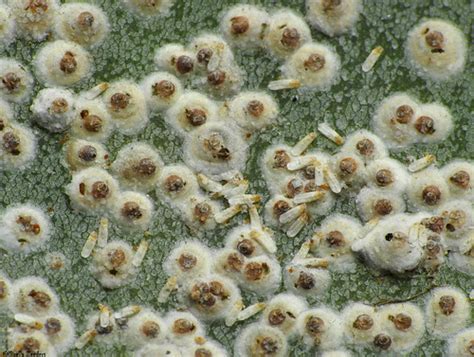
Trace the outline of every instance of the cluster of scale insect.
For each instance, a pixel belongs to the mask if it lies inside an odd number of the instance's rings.
[[[55,0],[12,0],[0,6],[0,42],[8,45],[18,37],[38,41],[53,38],[40,48],[33,61],[36,77],[46,87],[39,92],[30,107],[34,123],[51,132],[69,131],[70,138],[64,146],[64,162],[74,176],[67,190],[74,208],[99,216],[107,216],[128,229],[146,231],[154,218],[151,191],[178,212],[194,232],[215,227],[242,211],[249,212],[251,222],[230,230],[223,248],[213,251],[197,241],[184,241],[172,251],[162,267],[170,277],[158,296],[163,303],[173,291],[192,313],[169,312],[166,318],[147,308],[132,305],[114,313],[105,304],[91,317],[89,329],[75,342],[78,349],[96,338],[132,346],[138,356],[159,353],[169,355],[224,356],[228,353],[218,344],[205,338],[201,321],[224,320],[228,326],[263,312],[259,321],[243,328],[234,346],[236,356],[287,355],[289,341],[297,336],[309,347],[314,347],[325,356],[349,356],[349,352],[336,350],[344,344],[361,347],[372,346],[379,351],[407,352],[414,348],[426,330],[449,341],[448,352],[454,356],[473,355],[472,330],[467,328],[470,306],[463,292],[449,287],[435,289],[426,302],[425,316],[415,304],[407,303],[375,307],[356,302],[339,313],[323,306],[308,307],[305,297],[323,295],[331,283],[330,271],[353,272],[358,255],[371,267],[406,276],[422,268],[433,274],[445,261],[467,274],[474,275],[472,162],[455,160],[438,169],[433,154],[406,164],[391,158],[388,152],[418,143],[439,143],[448,137],[454,126],[450,111],[440,103],[422,104],[405,93],[395,93],[380,103],[373,118],[374,133],[363,129],[343,137],[324,122],[317,129],[342,148],[335,154],[307,149],[318,135],[312,132],[292,147],[283,143],[272,146],[262,156],[262,168],[272,197],[264,207],[266,223],[294,237],[311,221],[330,212],[338,196],[355,197],[361,222],[353,217],[337,214],[329,215],[282,270],[276,258],[276,245],[271,231],[262,224],[256,206],[261,196],[246,193],[249,184],[239,172],[245,168],[250,137],[276,122],[279,112],[277,102],[266,91],[241,91],[246,76],[235,61],[232,49],[264,48],[283,62],[281,79],[270,82],[268,90],[304,89],[327,90],[337,81],[341,61],[332,46],[312,41],[310,28],[302,17],[288,8],[271,12],[254,5],[239,4],[223,12],[220,29],[223,36],[207,33],[193,38],[187,46],[172,43],[158,48],[155,57],[156,72],[146,75],[139,84],[125,78],[78,93],[66,89],[93,75],[93,63],[89,50],[101,44],[111,29],[107,18],[99,6],[83,3],[60,4]],[[74,341],[74,322],[58,310],[58,298],[43,280],[27,277],[12,284],[5,276],[0,281],[0,305],[15,313],[16,325],[9,330],[9,341],[17,352],[64,353]],[[15,60],[0,58],[0,170],[24,170],[36,155],[35,132],[15,121],[11,105],[29,100],[35,80],[26,66]],[[453,24],[437,19],[422,22],[408,33],[406,52],[409,62],[426,78],[443,81],[463,72],[467,52],[464,36]],[[98,232],[91,232],[81,253],[84,259],[92,255],[91,272],[106,289],[124,286],[135,277],[149,247],[145,240],[135,250],[125,241],[108,241],[108,220],[103,217]],[[114,131],[133,136],[147,127],[151,116],[159,114],[184,139],[182,163],[165,165],[154,146],[136,141],[122,148],[112,164],[104,143]],[[9,207],[2,216],[1,243],[7,250],[28,252],[41,246],[50,236],[50,220],[34,206]],[[360,0],[306,0],[306,19],[311,26],[331,37],[351,31],[360,15]],[[173,1],[123,0],[140,17],[167,13]],[[240,289],[259,295],[269,300],[244,307]],[[384,49],[375,48],[362,66],[365,72],[372,68]],[[274,295],[283,279],[288,292]]]
[[[6,331],[6,342],[7,350],[20,355],[44,354],[50,356],[62,355],[73,346],[75,339],[75,322],[69,315],[61,311],[59,298],[43,278],[31,276],[13,281],[0,271],[0,312],[13,319]]]

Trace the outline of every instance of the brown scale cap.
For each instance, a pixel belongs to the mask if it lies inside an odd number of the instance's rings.
[[[313,165],[309,165],[305,167],[301,170],[301,171],[305,179],[309,180],[313,180],[315,178],[315,168]],[[313,182],[315,181],[311,181]]]
[[[199,50],[196,56],[198,63],[207,65],[209,62],[213,54],[213,53],[212,49],[208,48],[201,48],[203,49]]]
[[[177,71],[181,74],[186,74],[192,71],[194,67],[194,63],[192,58],[186,55],[180,55],[176,60],[176,67]]]
[[[151,176],[155,173],[157,168],[155,164],[152,159],[148,158],[143,158],[133,167],[135,172],[143,176]]]
[[[392,321],[395,326],[397,330],[404,331],[408,330],[411,327],[412,323],[412,318],[406,314],[400,313],[394,316],[389,316],[389,320]]]
[[[237,250],[243,255],[248,257],[248,256],[252,255],[256,248],[254,243],[249,239],[242,239],[237,245]]]
[[[292,198],[303,191],[303,187],[302,182],[298,179],[293,179],[288,182],[286,190],[286,195],[290,198]]]
[[[4,299],[7,295],[7,286],[5,281],[0,281],[0,299]]]
[[[72,52],[68,51],[67,51],[62,58],[59,63],[60,69],[63,73],[67,74],[71,74],[75,72],[77,68],[78,65],[75,56]]]
[[[303,271],[301,271],[295,285],[296,288],[300,288],[300,287],[305,290],[309,290],[312,289],[315,285],[315,281],[313,276]]]
[[[257,100],[252,100],[247,103],[247,107],[246,108],[247,112],[255,118],[259,118],[262,114],[265,108],[264,109],[264,105],[261,101]]]
[[[345,239],[343,234],[339,231],[335,230],[328,233],[325,239],[329,246],[334,247],[340,247],[345,245]]]
[[[48,318],[44,326],[46,330],[46,334],[49,336],[55,335],[61,331],[62,327],[60,320],[59,320],[55,318]]]
[[[376,215],[384,216],[389,214],[392,212],[393,208],[391,201],[387,199],[380,199],[374,202],[374,211],[378,214]]]
[[[43,308],[49,308],[50,305],[52,301],[51,297],[46,293],[41,291],[31,290],[28,295],[28,296],[32,298],[35,304]]]
[[[443,48],[444,44],[444,37],[442,33],[438,31],[429,31],[425,36],[425,38],[426,44],[434,50],[439,50]]]
[[[252,281],[256,281],[261,279],[266,275],[268,274],[269,268],[267,264],[265,263],[253,262],[249,262],[251,263],[246,264],[244,268],[244,272],[246,279]]]
[[[288,163],[291,161],[290,157],[285,150],[277,150],[274,155],[273,162],[273,168],[286,168]]]
[[[100,181],[96,181],[98,182],[93,183],[91,193],[94,199],[103,199],[108,197],[110,192],[110,190],[108,186],[105,182]]]
[[[34,352],[39,352],[41,345],[39,341],[35,338],[31,337],[29,337],[25,339],[22,346],[20,350],[29,354],[36,353]]]
[[[312,53],[304,62],[304,66],[305,70],[309,70],[313,72],[315,72],[319,71],[324,68],[325,64],[325,58],[323,55],[316,53]]]
[[[447,295],[443,295],[439,300],[439,303],[438,303],[442,313],[447,316],[451,315],[454,311],[456,303],[455,299],[451,296]]]
[[[211,351],[207,349],[201,347],[201,348],[196,349],[194,353],[194,357],[212,357],[213,355]]]
[[[199,126],[204,124],[207,120],[207,113],[203,110],[198,108],[195,108],[191,109],[185,109],[185,114],[186,118],[188,121],[192,126]]]
[[[343,176],[346,176],[354,174],[357,170],[357,163],[353,158],[347,157],[348,158],[344,158],[340,161],[339,166],[340,171]]]
[[[46,0],[30,0],[28,5],[25,9],[25,10],[29,10],[34,13],[43,13],[47,11],[48,9],[48,4]]]
[[[275,309],[271,310],[268,316],[268,320],[269,324],[273,326],[277,326],[283,324],[286,319],[286,315],[282,310],[277,308],[278,309]]]
[[[185,186],[186,186],[186,182],[180,177],[176,175],[171,175],[166,178],[165,183],[165,187],[168,192],[172,192],[176,193],[182,191]]]
[[[206,222],[212,214],[212,208],[208,203],[202,202],[195,205],[193,215],[194,213],[194,218],[198,220],[201,224],[205,224]]]
[[[80,13],[77,19],[77,22],[80,27],[85,30],[89,29],[93,26],[95,19],[92,13],[88,12],[89,11],[85,11]]]
[[[152,88],[153,90],[153,95],[158,96],[162,98],[168,98],[172,96],[175,92],[176,91],[176,87],[173,82],[166,80],[161,80],[160,82],[153,84]]]
[[[421,134],[425,135],[429,135],[433,134],[436,130],[434,126],[434,121],[431,117],[425,116],[421,116],[416,120],[415,125],[416,130]]]
[[[66,99],[62,98],[58,98],[53,101],[50,108],[51,112],[55,114],[61,114],[67,112],[69,105]]]
[[[28,216],[23,216],[21,215],[17,217],[16,222],[17,224],[21,225],[21,229],[23,232],[30,233],[37,235],[41,232],[41,228],[37,221],[32,218],[34,217]]]
[[[212,293],[208,284],[204,283],[198,283],[193,286],[190,293],[190,299],[199,305],[203,307],[211,307],[215,305],[216,303],[216,299],[214,295]]]
[[[321,4],[323,9],[323,11],[329,11],[333,10],[340,5],[341,5],[342,1],[343,0],[322,0]]]
[[[437,233],[441,233],[443,231],[444,227],[444,218],[439,216],[434,216],[432,217],[423,219],[421,222],[424,226],[433,232]]]
[[[238,253],[234,252],[235,253],[230,253],[227,257],[227,264],[231,269],[231,270],[236,272],[240,272],[244,264],[244,260],[242,258]]]
[[[273,206],[273,213],[276,217],[280,217],[283,213],[287,212],[290,208],[290,207],[289,203],[283,200],[278,200]]]
[[[373,319],[368,315],[366,314],[360,314],[362,315],[357,316],[356,320],[353,323],[353,327],[356,329],[365,331],[369,330],[373,327],[374,323]]]
[[[160,333],[160,326],[155,321],[147,320],[149,321],[145,321],[141,327],[141,331],[145,337],[149,338],[157,338]]]
[[[21,152],[19,148],[21,143],[20,138],[12,132],[6,132],[3,136],[3,143],[2,145],[4,150],[8,153],[14,156],[17,156],[21,154]]]
[[[6,73],[2,79],[2,82],[4,86],[8,91],[12,93],[18,90],[21,84],[21,79],[16,73],[11,72],[7,73]]]
[[[259,345],[262,351],[264,356],[269,356],[274,354],[278,352],[279,348],[278,346],[278,342],[273,339],[272,338],[267,336],[268,337],[265,337],[259,341]]]
[[[91,145],[85,145],[79,149],[78,153],[78,157],[82,160],[87,162],[91,162],[95,160],[97,157],[97,151],[95,147]]]
[[[473,357],[474,355],[474,340],[471,340],[468,344],[467,348],[466,346],[466,351],[469,352]]]
[[[130,103],[131,96],[127,93],[119,93],[119,92],[112,95],[110,101],[111,106],[114,111],[118,111],[126,109]]]
[[[188,271],[195,267],[197,263],[197,258],[193,255],[188,253],[184,253],[179,256],[178,261],[179,266],[182,270],[187,271]]]
[[[196,328],[196,326],[190,321],[186,319],[178,319],[174,321],[172,329],[174,333],[182,335],[185,334],[192,333]]]
[[[436,186],[432,185],[428,185],[430,186],[425,187],[422,192],[422,198],[425,203],[430,206],[432,206],[438,204],[441,199],[441,194],[442,196],[440,189]]]
[[[291,49],[295,49],[299,47],[300,43],[300,37],[301,37],[297,29],[295,28],[290,28],[286,27],[284,30],[280,41],[282,45],[286,47]]]
[[[458,187],[464,189],[468,189],[470,184],[470,177],[469,173],[463,170],[462,170],[455,172],[449,179],[451,183],[452,183]]]
[[[111,265],[115,268],[117,268],[121,266],[126,261],[126,257],[125,252],[121,249],[115,249],[109,252],[108,253],[108,259]]]
[[[136,220],[140,219],[143,215],[142,211],[140,207],[136,202],[130,201],[125,203],[121,209],[121,215],[126,218],[130,220]]]
[[[391,337],[385,334],[381,333],[381,334],[376,335],[373,342],[375,346],[383,350],[388,350],[390,347],[392,343]]]
[[[95,133],[99,132],[102,128],[102,120],[99,116],[95,115],[90,115],[88,111],[87,110],[83,110],[80,114],[83,121],[83,125],[86,130],[90,132],[95,132]]]
[[[361,140],[356,144],[356,148],[361,155],[365,156],[369,156],[373,154],[375,150],[375,146],[373,142],[369,139],[366,138]]]
[[[400,105],[396,110],[396,121],[402,124],[406,124],[408,123],[412,120],[414,113],[414,111],[412,107],[408,105]]]
[[[218,86],[224,83],[226,79],[226,72],[225,72],[221,70],[215,70],[213,71],[208,73],[207,78],[208,83],[213,86]]]
[[[385,187],[389,185],[394,182],[394,180],[393,173],[389,170],[385,169],[381,169],[376,172],[375,177],[376,184],[381,187]]]
[[[248,18],[244,16],[237,16],[232,18],[231,19],[231,30],[232,34],[237,35],[243,34],[248,31],[250,25],[249,22]]]
[[[2,118],[0,118],[0,131],[3,131],[4,130],[6,125],[5,122],[5,121],[7,121]]]
[[[311,316],[306,322],[305,329],[307,333],[314,337],[316,337],[320,335],[324,330],[325,326],[325,322],[320,318],[316,316]]]

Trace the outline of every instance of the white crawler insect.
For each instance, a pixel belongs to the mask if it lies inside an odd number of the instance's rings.
[[[34,61],[36,74],[43,83],[50,86],[71,86],[79,82],[92,74],[92,59],[90,54],[86,50],[76,43],[62,40],[55,40],[57,41],[47,43],[37,53]]]
[[[284,77],[299,80],[304,88],[310,88],[318,90],[327,90],[334,84],[338,77],[340,68],[340,60],[335,50],[325,45],[317,43],[307,43],[303,45],[290,56],[282,67],[282,72]]]
[[[302,84],[300,80],[296,79],[279,79],[281,80],[276,80],[269,82],[268,87],[269,90],[273,91],[277,91],[291,89],[295,89],[300,88]]]
[[[60,7],[57,18],[55,22],[55,32],[63,39],[75,42],[83,46],[91,47],[99,45],[107,37],[109,30],[109,23],[107,17],[100,7],[91,4],[83,3],[71,3],[64,4]]]
[[[443,287],[433,290],[426,304],[426,321],[428,330],[436,335],[444,338],[449,335],[456,333],[467,326],[471,308],[470,303],[465,293],[457,288],[447,287]]]
[[[37,277],[25,277],[14,282],[11,288],[10,309],[13,313],[27,314],[33,317],[41,317],[56,312],[59,306],[59,299],[52,289],[48,285],[45,280]]]
[[[96,231],[92,231],[89,235],[81,251],[81,257],[83,258],[87,258],[91,255],[97,244],[98,236]]]
[[[111,84],[104,94],[103,99],[105,105],[115,125],[119,131],[126,135],[133,135],[143,130],[147,125],[149,121],[145,96],[141,88],[135,83],[129,80],[121,80]]]
[[[345,140],[342,136],[331,127],[328,123],[324,122],[318,124],[318,131],[327,138],[332,141],[338,145],[340,145],[344,144]]]
[[[137,248],[137,249],[132,260],[132,265],[136,267],[140,267],[142,263],[149,248],[149,242],[145,240],[142,240]]]
[[[262,47],[264,44],[264,40],[270,21],[270,16],[266,11],[256,6],[244,4],[240,4],[232,7],[225,12],[221,21],[221,29],[225,37],[235,46],[245,48]]]
[[[368,72],[372,70],[376,63],[384,52],[384,50],[382,46],[376,46],[370,53],[362,65],[362,69],[364,72]]]
[[[424,77],[437,81],[447,80],[463,71],[466,60],[467,52],[467,48],[466,41],[462,32],[454,25],[446,21],[438,19],[429,19],[417,25],[409,32],[406,47],[406,53],[410,62],[419,72]]]
[[[423,170],[431,165],[436,161],[436,157],[431,154],[429,154],[419,159],[413,160],[408,166],[408,171],[413,172],[411,173],[417,172]]]
[[[172,106],[180,98],[183,93],[183,86],[177,77],[167,72],[155,72],[146,76],[141,82],[141,86],[145,96],[147,104],[150,110],[154,112],[157,112],[165,110]]]
[[[93,141],[103,142],[110,136],[113,130],[113,124],[109,114],[104,104],[101,100],[89,100],[82,97],[75,100],[74,116],[71,125],[71,135],[78,138]]]
[[[26,67],[16,60],[7,58],[0,58],[0,92],[2,99],[16,103],[20,103],[27,100],[31,92],[34,81],[32,75]]]
[[[11,10],[12,17],[14,18],[19,34],[26,38],[30,38],[37,41],[43,40],[51,30],[59,7],[57,0],[45,0],[41,1],[21,0],[8,0],[7,2]]]
[[[7,208],[0,219],[1,224],[0,245],[9,250],[22,252],[26,253],[37,250],[43,246],[50,237],[51,233],[51,221],[44,211],[37,207],[29,204],[18,205]]]
[[[36,97],[31,107],[31,108],[35,121],[44,128],[52,132],[60,132],[66,130],[73,120],[74,106],[74,100],[72,92],[59,88],[47,88],[41,90]]]
[[[68,185],[67,190],[69,197],[74,206],[87,212],[96,213],[102,213],[110,208],[119,192],[119,186],[117,181],[108,173],[104,170],[99,168],[92,167],[74,173],[70,184]]]
[[[359,18],[360,13],[362,9],[362,5],[360,0],[306,0],[306,17],[310,24],[319,30],[332,37],[333,36],[340,35],[353,29]]]
[[[97,244],[99,248],[101,248],[105,247],[108,241],[109,231],[109,221],[106,217],[102,217],[99,222],[99,226],[97,238]]]
[[[74,141],[74,139],[67,142],[65,146],[65,157],[67,164],[72,171],[80,170],[90,167],[108,168],[109,160],[109,154],[106,148],[102,144],[79,139]]]
[[[279,57],[285,57],[291,54],[299,48],[305,43],[311,41],[311,33],[309,27],[301,17],[289,9],[281,9],[271,15],[270,22],[267,35],[265,39],[267,47],[270,51]]]
[[[296,329],[298,333],[303,339],[304,343],[310,346],[314,346],[319,350],[328,350],[336,348],[340,345],[342,338],[342,323],[338,315],[331,310],[325,307],[321,307],[304,311],[298,316],[296,324]]]
[[[258,323],[254,323],[244,328],[236,339],[234,345],[234,355],[243,357],[264,356],[280,357],[287,356],[288,346],[286,337],[279,329]]]

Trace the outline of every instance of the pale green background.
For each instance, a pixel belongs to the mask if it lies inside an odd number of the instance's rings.
[[[409,155],[421,155],[426,152],[435,153],[441,164],[457,157],[472,158],[474,149],[473,101],[473,64],[469,60],[463,76],[445,83],[427,83],[410,70],[404,57],[403,46],[408,30],[424,17],[438,17],[456,22],[472,44],[472,7],[469,0],[426,1],[364,0],[363,14],[355,29],[355,34],[331,39],[313,30],[314,39],[334,46],[342,60],[341,80],[329,92],[313,93],[280,92],[275,94],[281,109],[279,124],[258,136],[258,143],[252,144],[246,174],[251,180],[251,191],[261,193],[268,199],[268,193],[258,165],[260,153],[271,143],[282,142],[294,143],[308,132],[315,129],[319,121],[328,121],[345,135],[358,128],[368,128],[377,102],[395,91],[407,91],[425,102],[438,101],[450,107],[455,121],[455,132],[441,145],[419,145],[395,156],[406,163]],[[0,254],[0,268],[14,279],[32,274],[45,277],[61,297],[61,307],[77,321],[79,334],[84,331],[84,316],[95,309],[99,302],[118,308],[130,304],[147,305],[165,313],[172,305],[158,305],[156,297],[165,280],[160,265],[175,242],[192,237],[176,213],[157,201],[157,219],[151,229],[153,240],[139,277],[128,286],[107,292],[92,278],[88,270],[89,261],[80,258],[80,251],[88,232],[96,228],[99,219],[72,211],[63,187],[71,180],[68,170],[62,166],[61,135],[53,135],[34,126],[39,139],[40,153],[32,167],[21,173],[0,173],[0,204],[2,208],[18,202],[32,202],[46,208],[53,208],[54,235],[44,250],[27,256]],[[119,0],[95,0],[109,15],[113,30],[104,45],[93,51],[96,76],[74,89],[81,90],[100,82],[126,77],[137,80],[153,70],[153,55],[156,48],[169,42],[187,42],[200,32],[217,30],[220,12],[235,1],[211,0],[180,0],[174,5],[168,17],[147,20],[131,15]],[[361,264],[355,274],[334,274],[332,286],[322,302],[336,309],[342,309],[350,300],[376,303],[381,300],[408,297],[425,290],[433,281],[425,275],[418,275],[406,281],[386,276],[376,278]],[[132,138],[116,134],[106,144],[113,156],[125,144],[138,139],[155,144],[167,164],[181,160],[181,139],[163,123],[162,116],[158,115],[143,133]],[[264,89],[269,81],[277,77],[279,64],[267,52],[241,53],[236,50],[235,54],[239,63],[248,75],[244,87],[250,89]],[[468,293],[473,286],[473,279],[446,266],[434,278],[435,283],[459,286]],[[317,224],[316,220],[296,238],[291,239],[280,233],[276,234],[281,260],[286,261]],[[12,56],[29,65],[39,45],[17,41],[8,48],[0,51],[0,55]],[[230,349],[237,334],[247,322],[228,329],[218,322],[208,327],[208,334]],[[421,343],[409,356],[442,356],[445,343],[425,335]],[[44,257],[47,251],[61,251],[68,259],[67,269],[57,272],[49,271]],[[385,47],[385,53],[372,72],[363,74],[360,65],[372,48],[378,45]],[[111,349],[95,343],[80,352],[72,351],[68,355],[127,355],[123,348]],[[213,247],[219,247],[228,229],[238,224],[244,218],[240,216],[227,226],[208,233],[201,239]],[[269,1],[256,1],[270,10],[285,6],[304,12],[304,1]],[[139,234],[131,235],[123,234],[113,227],[111,239],[123,239],[136,245],[143,237]],[[29,123],[29,103],[16,108],[19,121]],[[338,201],[335,211],[354,213],[354,202]],[[321,138],[316,144],[318,148],[335,152],[336,146]],[[294,350],[294,356],[302,356],[301,347]],[[366,351],[353,355],[376,356]],[[0,333],[0,346],[4,346],[4,334]],[[9,323],[0,316],[0,327]],[[256,297],[247,295],[248,302],[256,301]],[[422,305],[424,296],[414,301]],[[469,58],[473,54],[470,45]]]

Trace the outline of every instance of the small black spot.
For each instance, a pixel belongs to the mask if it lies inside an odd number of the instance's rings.
[[[393,235],[392,233],[388,233],[385,237],[386,242],[387,241],[391,241],[393,239]]]

